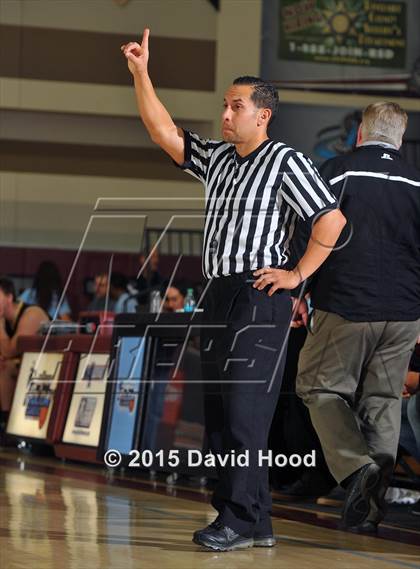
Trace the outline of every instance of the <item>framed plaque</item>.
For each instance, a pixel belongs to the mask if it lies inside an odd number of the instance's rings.
[[[65,426],[62,442],[73,444],[96,447],[99,442],[100,432],[102,421],[107,378],[109,369],[109,354],[88,353],[80,355],[73,392]]]
[[[117,450],[125,457],[133,449],[138,448],[145,390],[144,375],[148,343],[143,335],[124,335],[124,330],[117,333],[117,338],[114,337],[113,370],[108,382],[106,405],[106,412],[103,417],[103,431],[102,442],[103,452],[109,449]]]
[[[46,439],[54,398],[63,360],[63,353],[35,352],[26,352],[23,356],[17,380],[16,388],[7,428],[7,433],[11,435],[42,440]]]

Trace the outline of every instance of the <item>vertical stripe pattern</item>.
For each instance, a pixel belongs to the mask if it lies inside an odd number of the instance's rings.
[[[309,159],[283,143],[266,140],[249,155],[242,157],[237,154],[233,144],[203,139],[196,134],[185,130],[185,162],[181,167],[204,184],[206,192],[206,203],[203,254],[203,273],[208,278],[231,275],[267,266],[282,267],[287,261],[289,256],[288,247],[298,216],[307,221],[321,211],[337,207],[337,201]]]

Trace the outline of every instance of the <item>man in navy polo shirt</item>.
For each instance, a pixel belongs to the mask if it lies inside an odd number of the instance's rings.
[[[364,531],[375,531],[384,514],[384,495],[392,473],[398,445],[401,416],[401,395],[412,350],[420,330],[420,172],[404,161],[399,151],[407,123],[407,115],[396,103],[381,102],[370,105],[364,111],[355,153],[328,160],[320,171],[337,198],[348,223],[335,249],[316,274],[311,285],[311,301],[314,308],[311,331],[300,354],[296,388],[309,410],[331,473],[348,490],[343,512],[344,526]]]

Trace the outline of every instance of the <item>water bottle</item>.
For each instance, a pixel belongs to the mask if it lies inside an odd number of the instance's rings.
[[[153,290],[152,292],[151,290],[150,301],[150,312],[153,313],[158,313],[160,312],[161,302],[161,298],[160,291],[158,290]]]
[[[184,305],[184,312],[194,312],[196,305],[192,288],[188,288],[190,289],[187,289],[187,294],[185,298]]]

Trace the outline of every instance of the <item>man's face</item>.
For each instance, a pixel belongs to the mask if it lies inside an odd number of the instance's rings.
[[[108,276],[104,274],[105,275],[99,275],[95,277],[95,293],[96,297],[101,298],[105,297],[107,293],[108,281]]]
[[[248,85],[233,85],[225,92],[224,103],[224,110],[222,114],[222,122],[221,127],[223,140],[235,144],[248,142],[257,136],[260,126],[260,118],[264,109],[258,109],[250,98],[253,92],[253,87]]]
[[[3,290],[1,288],[0,291],[0,318],[4,318],[8,309],[12,305],[13,301],[12,295],[8,294],[5,294]]]
[[[168,312],[174,312],[183,308],[184,306],[184,297],[178,289],[174,287],[168,287],[167,293],[164,305],[164,310]]]

